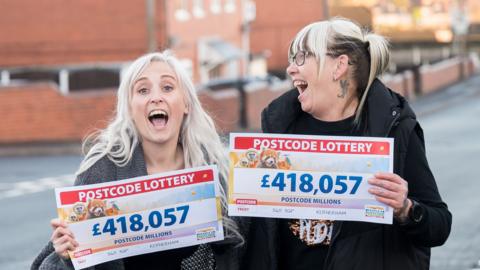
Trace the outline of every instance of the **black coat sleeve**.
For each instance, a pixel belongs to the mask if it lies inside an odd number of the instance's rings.
[[[415,131],[411,133],[405,160],[404,175],[404,179],[408,182],[409,192],[408,197],[418,202],[424,211],[423,219],[418,223],[414,223],[410,221],[402,226],[406,233],[411,239],[411,241],[421,246],[432,247],[442,245],[447,239],[451,230],[452,216],[445,202],[443,202],[438,190],[437,184],[428,164],[426,156],[425,147],[423,139],[423,132],[418,125]]]
[[[52,243],[49,241],[47,244],[37,256],[31,266],[31,270],[56,269],[74,269],[70,259],[65,259],[61,258],[56,254]],[[106,178],[112,178],[113,170],[108,170],[109,166],[109,160],[105,157],[95,163],[94,165],[84,172],[77,176],[74,184],[75,186],[80,185],[93,184],[99,182],[100,179]],[[95,269],[91,267],[90,269]]]

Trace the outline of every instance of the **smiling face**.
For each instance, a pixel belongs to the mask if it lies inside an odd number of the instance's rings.
[[[327,56],[325,59],[323,70],[319,73],[319,64],[316,59],[311,53],[305,59],[304,65],[299,66],[293,61],[286,69],[299,93],[298,99],[301,104],[302,110],[314,116],[319,115],[333,106],[337,98],[337,90],[332,80],[335,64],[336,66],[335,59]]]
[[[150,143],[161,144],[171,142],[177,143],[182,123],[185,116],[188,112],[188,108],[185,101],[185,92],[181,87],[173,70],[167,63],[159,61],[155,61],[150,63],[138,77],[133,84],[130,101],[131,116],[143,143]]]

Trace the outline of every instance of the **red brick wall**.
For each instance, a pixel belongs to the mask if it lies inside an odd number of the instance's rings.
[[[220,92],[216,92],[200,91],[198,94],[203,107],[209,114],[213,119],[217,128],[220,133],[227,134],[231,131],[238,130],[239,112],[238,91],[234,89],[224,90]]]
[[[421,93],[426,94],[433,92],[438,89],[445,87],[452,84],[456,82],[460,79],[460,63],[459,59],[455,58],[440,62],[434,65],[425,66],[421,67],[420,71],[421,75]]]
[[[274,99],[278,97],[284,93],[288,90],[292,88],[291,84],[288,82],[281,85],[276,86],[273,90],[271,86],[259,87],[261,88],[253,89],[247,91],[246,103],[247,105],[247,118],[249,129],[256,131],[261,131],[261,113],[264,108]]]
[[[147,52],[146,10],[145,1],[114,0],[89,0],[75,1],[53,0],[16,0],[14,1],[3,1],[0,5],[0,66],[38,65],[106,61],[112,61],[131,60]],[[160,46],[165,43],[164,15],[163,0],[156,0],[157,12],[156,20],[157,38]]]
[[[55,85],[41,83],[16,87],[0,87],[0,113],[2,120],[0,127],[0,144],[35,142],[78,142],[94,128],[103,128],[107,122],[113,115],[113,110],[116,102],[114,90],[107,90],[87,92],[79,94],[61,95]],[[239,109],[238,90],[231,89],[217,92],[202,91],[198,92],[200,100],[204,107],[211,115],[221,133],[227,134],[232,131],[239,131]],[[273,86],[264,86],[248,89],[246,98],[248,130],[260,131],[260,114],[263,108],[272,100],[287,91],[292,85],[286,80],[283,84],[277,84]],[[421,79],[424,86],[423,93],[434,91],[459,81],[458,72],[459,62],[453,63],[446,62],[441,65],[421,73]],[[390,86],[395,90],[406,95],[408,99],[414,98],[413,91],[413,77],[411,73],[405,72],[394,81],[384,80],[386,84]],[[432,88],[435,84],[437,88]]]
[[[413,72],[408,70],[393,76],[384,76],[381,81],[388,87],[392,90],[400,94],[407,99],[412,100],[415,98],[414,83],[415,85],[414,79]]]
[[[322,1],[314,0],[300,0],[293,2],[289,0],[264,0],[260,1],[256,1],[256,20],[252,23],[251,34],[251,52],[256,53],[266,50],[270,51],[271,55],[268,61],[268,69],[284,70],[288,64],[287,55],[288,47],[297,32],[306,25],[313,22],[321,20],[323,15],[322,6]]]
[[[102,128],[112,115],[115,104],[115,94],[114,90],[108,90],[65,96],[60,94],[54,85],[48,84],[36,84],[25,87],[13,87],[0,89],[0,113],[2,120],[0,127],[0,144],[31,142],[45,142],[54,141],[58,142],[79,141],[94,128]]]
[[[382,79],[383,83],[392,90],[402,95],[403,96],[405,96],[404,81],[404,79],[402,75],[400,74],[396,74],[398,75],[386,77]]]
[[[222,11],[217,14],[212,13],[210,9],[210,0],[203,1],[205,17],[195,17],[192,13],[192,1],[188,1],[189,5],[187,10],[191,18],[185,21],[180,21],[175,18],[175,10],[179,7],[178,0],[173,0],[167,3],[167,14],[169,38],[176,41],[171,48],[179,58],[188,58],[192,60],[193,68],[194,72],[193,77],[194,81],[199,81],[198,66],[198,43],[200,38],[218,37],[232,44],[242,50],[242,34],[241,30],[242,18],[242,8],[240,0],[235,0],[236,6],[235,11],[231,13],[226,13],[223,8],[226,1],[221,1]],[[239,71],[241,70],[239,66]]]
[[[403,72],[404,78],[404,83],[405,91],[406,95],[405,96],[408,100],[412,101],[416,98],[415,87],[415,81],[414,74],[412,71],[408,71],[408,70]]]
[[[123,0],[89,0],[75,1],[53,0],[17,0],[13,1],[3,1],[0,5],[0,51],[0,67],[67,64],[109,61],[128,61],[134,59],[148,51],[146,0],[135,1]],[[168,43],[172,41],[172,48],[178,57],[191,59],[194,66],[194,81],[198,81],[197,43],[200,37],[219,37],[242,49],[242,0],[236,0],[236,10],[232,13],[226,13],[224,9],[225,1],[221,1],[222,11],[218,14],[213,14],[210,10],[210,1],[204,1],[205,18],[197,18],[192,15],[192,1],[188,1],[191,19],[187,21],[178,21],[174,14],[180,0],[155,0],[155,25],[158,50],[165,50]]]
[[[0,144],[36,142],[79,142],[87,135],[96,128],[103,128],[113,116],[116,100],[116,94],[114,89],[88,92],[77,94],[72,94],[65,96],[61,95],[55,85],[41,83],[20,87],[0,88],[0,115],[2,115],[2,125],[0,125]],[[200,92],[199,97],[204,107],[213,118],[219,131],[225,133],[236,129],[239,117],[238,93],[235,89],[221,93]]]

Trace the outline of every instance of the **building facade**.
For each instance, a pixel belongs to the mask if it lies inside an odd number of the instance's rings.
[[[34,1],[22,0],[14,1],[0,0],[0,9],[3,13],[0,17],[0,59],[1,85],[7,85],[19,79],[52,80],[60,84],[67,81],[67,91],[72,83],[71,73],[90,73],[81,75],[82,80],[93,79],[100,81],[103,76],[92,74],[99,70],[117,73],[117,78],[111,81],[118,85],[118,77],[126,62],[150,51],[172,49],[187,67],[196,83],[202,82],[215,78],[241,76],[243,69],[245,38],[243,8],[245,0],[147,0],[139,1],[117,0],[91,0],[73,1],[51,0]]]
[[[315,21],[321,20],[324,16],[325,8],[327,0],[299,0],[294,2],[287,0],[258,0],[256,3],[256,17],[251,26],[251,50],[253,54],[265,54],[267,57],[267,66],[268,70],[282,77],[288,64],[287,53],[290,42],[293,40],[295,34],[304,26]]]

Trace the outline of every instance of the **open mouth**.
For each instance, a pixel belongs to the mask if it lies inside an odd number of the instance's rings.
[[[149,113],[148,118],[154,127],[162,127],[166,126],[169,117],[167,112],[163,110],[154,110]]]
[[[308,83],[305,81],[300,80],[295,80],[293,83],[295,88],[296,87],[299,91],[301,95],[307,88],[308,86]]]

